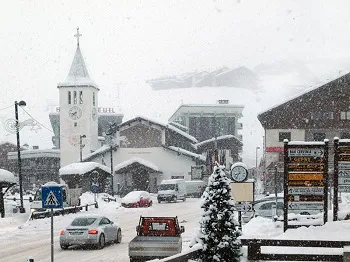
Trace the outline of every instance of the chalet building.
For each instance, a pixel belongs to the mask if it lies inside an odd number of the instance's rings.
[[[60,182],[59,176],[60,160],[60,151],[53,149],[47,149],[43,150],[39,149],[28,149],[24,150],[21,150],[21,167],[23,182],[23,190],[33,190],[33,185],[40,186],[44,184],[49,181],[54,181],[58,183]],[[18,156],[17,151],[13,152],[8,152],[7,157],[10,168],[8,170],[17,175],[18,175]]]
[[[257,88],[257,75],[251,70],[245,67],[242,67],[231,69],[227,67],[223,67],[213,71],[205,71],[188,73],[181,75],[168,77],[164,78],[154,79],[147,81],[151,86],[155,90],[196,87],[212,87],[223,86],[230,87],[253,88]]]
[[[220,136],[227,135],[233,135],[240,141],[242,141],[242,136],[237,132],[243,128],[242,124],[238,120],[243,116],[242,113],[244,106],[240,105],[235,105],[229,104],[229,100],[218,100],[216,104],[185,104],[181,105],[169,119],[169,123],[175,125],[179,128],[185,130],[188,134],[197,138],[199,142],[200,142]]]
[[[268,184],[273,178],[276,164],[279,176],[283,176],[283,144],[283,140],[287,139],[290,141],[322,141],[329,138],[330,145],[332,145],[334,137],[338,137],[342,139],[350,138],[350,108],[349,104],[350,90],[350,74],[345,75],[319,87],[308,91],[295,98],[274,107],[258,115],[258,119],[262,125],[265,131],[265,139],[264,143],[265,149],[263,169],[265,170],[265,180]],[[332,146],[330,146],[329,168],[331,172],[333,167]]]
[[[12,163],[10,164],[8,160],[7,155],[10,152],[15,151],[17,150],[17,146],[15,144],[8,142],[3,142],[1,143],[0,144],[0,169],[10,170],[14,171],[15,169],[15,165],[17,165],[17,163]]]
[[[191,173],[192,167],[204,165],[206,160],[205,156],[196,153],[194,145],[198,142],[194,137],[173,126],[143,117],[137,117],[118,125],[116,132],[116,144],[114,147],[104,146],[93,153],[84,157],[83,161],[90,161],[104,164],[112,169],[114,178],[113,183],[114,191],[123,194],[135,189],[157,192],[157,185],[164,179],[182,178],[186,180],[191,180]]]

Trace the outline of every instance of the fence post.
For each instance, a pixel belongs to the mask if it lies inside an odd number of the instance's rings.
[[[346,262],[350,262],[350,246],[344,246],[343,249],[343,261]]]
[[[252,242],[249,242],[247,247],[248,249],[248,260],[260,260],[261,251],[260,240],[259,243],[255,241],[250,241]]]

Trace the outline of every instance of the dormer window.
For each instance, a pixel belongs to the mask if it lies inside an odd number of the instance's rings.
[[[79,104],[83,104],[83,92],[81,91],[79,91]]]

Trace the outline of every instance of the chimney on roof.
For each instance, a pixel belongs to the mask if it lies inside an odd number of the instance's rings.
[[[34,150],[39,149],[39,146],[33,146],[33,148]]]
[[[218,100],[218,102],[217,100],[218,104],[229,104],[229,100]]]

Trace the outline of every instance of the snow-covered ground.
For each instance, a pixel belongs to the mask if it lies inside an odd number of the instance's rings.
[[[91,207],[88,212],[105,215],[121,225],[123,238],[121,243],[109,245],[101,250],[90,250],[81,248],[77,249],[64,251],[59,248],[59,231],[71,222],[72,218],[80,214],[72,214],[54,217],[54,261],[96,261],[107,262],[116,261],[120,262],[129,261],[128,256],[128,243],[136,234],[135,228],[138,223],[140,215],[163,216],[178,216],[181,225],[185,226],[185,231],[183,234],[183,251],[189,250],[189,242],[196,233],[198,229],[198,222],[201,214],[200,203],[200,199],[194,198],[189,198],[184,202],[180,201],[176,203],[164,203],[158,204],[154,196],[153,206],[149,208],[140,208],[128,209],[120,206],[120,198],[115,202],[111,202],[107,203],[99,198],[99,209]],[[50,261],[50,219],[28,220],[29,214],[10,213],[11,208],[9,208],[5,218],[0,219],[0,244],[1,256],[0,261],[25,261],[30,256],[34,258],[35,262],[40,261]],[[283,233],[283,225],[274,223],[269,219],[258,217],[253,219],[248,223],[243,226],[243,238],[264,238],[330,240],[350,240],[350,235],[345,232],[350,232],[350,220],[332,222],[330,213],[330,222],[323,226],[302,227],[297,229],[290,229]],[[82,203],[93,203],[93,194],[85,193]],[[339,249],[332,251],[323,249],[323,253],[336,252],[340,254],[343,251]],[[246,261],[246,247],[242,248],[243,254],[242,261]],[[349,205],[344,201],[341,206],[344,211]],[[295,252],[310,252],[312,251],[299,248]],[[24,201],[27,212],[29,212],[29,201]],[[274,246],[269,251],[276,249]],[[280,247],[278,252],[283,252]],[[267,248],[262,250],[266,252]]]

